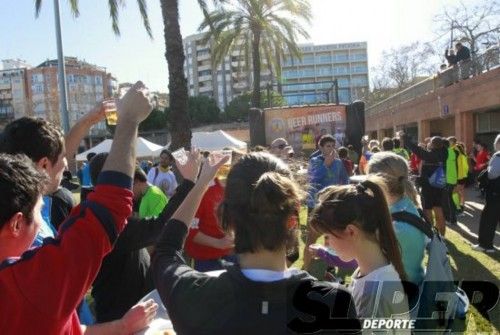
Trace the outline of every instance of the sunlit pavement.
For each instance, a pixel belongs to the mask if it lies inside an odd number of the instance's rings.
[[[485,200],[479,197],[479,191],[472,187],[466,188],[466,201],[464,214],[458,217],[458,224],[455,226],[447,226],[447,229],[452,229],[460,234],[472,244],[478,244],[477,240],[481,213],[484,206]],[[500,253],[500,231],[498,225],[495,234],[494,245],[495,249]]]

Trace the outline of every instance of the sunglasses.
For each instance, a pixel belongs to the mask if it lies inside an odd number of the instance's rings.
[[[282,150],[288,145],[284,144],[281,144],[277,146],[274,146],[274,148],[278,148],[278,149]]]

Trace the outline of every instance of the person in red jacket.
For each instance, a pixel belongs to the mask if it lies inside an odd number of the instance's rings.
[[[123,229],[132,210],[132,177],[135,165],[135,141],[139,123],[147,117],[152,109],[144,85],[139,81],[129,90],[120,103],[120,121],[116,129],[114,142],[94,192],[89,195],[87,201],[73,209],[69,217],[62,225],[57,238],[46,238],[41,247],[27,250],[32,243],[42,220],[40,210],[46,180],[44,175],[36,171],[27,157],[0,154],[0,312],[0,334],[81,334],[89,330],[80,324],[76,309],[96,275],[103,257],[110,251],[119,232]],[[114,333],[132,333],[145,327],[151,321],[157,306],[149,301],[146,306],[127,318],[92,327],[92,334]]]
[[[232,254],[234,244],[234,240],[232,236],[224,233],[219,223],[216,211],[224,196],[224,188],[216,177],[210,184],[202,199],[195,216],[190,226],[185,248],[188,255],[194,259],[194,267],[196,271],[205,272],[219,270],[223,269],[223,260],[235,263],[235,258]]]
[[[490,157],[489,153],[485,145],[480,142],[476,144],[477,155],[476,153],[475,159],[474,172],[478,173],[480,172],[487,167]]]

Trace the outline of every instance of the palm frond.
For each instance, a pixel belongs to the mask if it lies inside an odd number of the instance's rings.
[[[139,9],[143,22],[144,28],[145,28],[148,35],[151,39],[153,38],[152,31],[150,25],[147,9],[147,7],[146,0],[137,0],[137,2]]]
[[[35,0],[35,17],[38,18],[41,10],[41,6],[42,0]]]
[[[112,28],[114,33],[118,36],[120,35],[119,22],[119,17],[118,8],[120,4],[121,6],[121,0],[108,0],[109,13],[112,23]]]

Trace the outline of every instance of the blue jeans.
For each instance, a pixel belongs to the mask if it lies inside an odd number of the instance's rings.
[[[238,263],[236,255],[229,255],[221,258],[209,260],[194,260],[194,269],[201,272],[207,272],[212,271],[223,270],[225,266],[230,265],[226,263],[230,263],[234,264]]]

